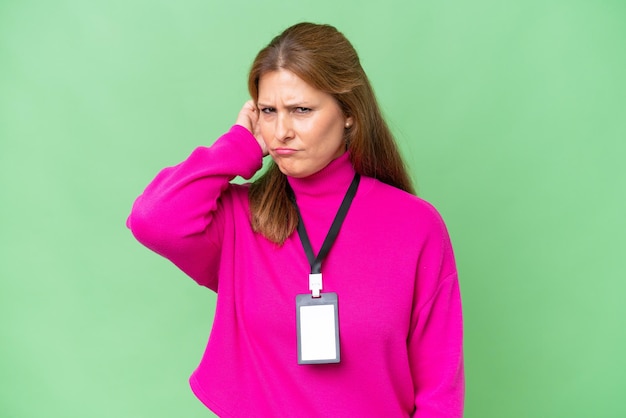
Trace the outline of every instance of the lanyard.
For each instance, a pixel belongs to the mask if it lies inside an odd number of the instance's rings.
[[[291,199],[297,211],[298,217],[298,225],[297,230],[312,271],[309,276],[309,288],[312,292],[313,297],[319,298],[322,287],[322,282],[321,265],[322,261],[329,252],[334,243],[356,193],[360,180],[360,175],[356,172],[354,177],[339,208],[328,233],[317,256],[315,256],[298,207],[296,203],[294,194],[291,192]]]

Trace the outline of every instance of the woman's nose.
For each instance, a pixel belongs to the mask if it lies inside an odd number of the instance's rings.
[[[276,120],[275,131],[275,135],[276,139],[282,142],[285,142],[293,138],[293,131],[290,119],[288,115],[278,113]]]

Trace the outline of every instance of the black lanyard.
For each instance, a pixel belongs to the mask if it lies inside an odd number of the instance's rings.
[[[301,241],[311,267],[311,274],[320,274],[322,260],[326,257],[335,241],[350,206],[356,193],[360,180],[360,175],[356,173],[349,187],[327,235],[317,256],[315,256],[298,207],[296,203],[294,193],[291,194],[291,199],[297,211],[299,221],[297,229]]]

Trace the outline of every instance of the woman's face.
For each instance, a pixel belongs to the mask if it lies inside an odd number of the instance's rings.
[[[279,70],[267,73],[260,77],[257,104],[260,111],[259,124],[261,134],[271,156],[283,173],[288,176],[300,178],[309,176],[319,171],[345,152],[344,129],[352,124],[352,118],[344,115],[339,105],[331,95],[316,89],[288,70]]]

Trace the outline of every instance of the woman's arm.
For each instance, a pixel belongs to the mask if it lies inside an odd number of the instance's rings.
[[[249,179],[261,168],[264,154],[258,139],[251,134],[252,125],[244,128],[240,114],[237,122],[242,124],[234,126],[210,147],[197,147],[186,160],[175,166],[163,169],[136,200],[126,223],[137,240],[150,249],[167,258],[200,284],[217,290],[217,271],[223,230],[222,205],[220,197],[230,186],[230,182],[236,175]],[[249,113],[245,106],[241,113]]]
[[[437,227],[432,230],[426,247],[420,257],[416,290],[416,303],[412,323],[413,327],[408,342],[409,353],[415,391],[415,418],[459,418],[463,417],[464,397],[463,329],[460,291],[451,243],[443,221],[438,217]]]

